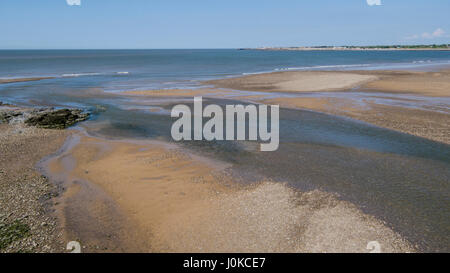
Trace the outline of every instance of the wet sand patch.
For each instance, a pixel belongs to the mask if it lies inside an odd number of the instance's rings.
[[[232,176],[224,175],[229,165],[224,163],[194,156],[185,150],[171,144],[149,141],[140,142],[107,140],[89,137],[82,137],[81,142],[68,151],[77,164],[68,174],[74,180],[87,181],[99,187],[113,202],[125,217],[117,218],[120,223],[116,226],[125,227],[118,230],[119,234],[134,234],[132,239],[125,235],[129,246],[117,241],[123,250],[131,249],[141,251],[166,252],[352,252],[368,252],[366,246],[369,241],[378,240],[384,252],[407,252],[415,250],[397,234],[373,217],[365,215],[350,203],[338,200],[335,196],[317,191],[311,192],[299,192],[283,184],[271,182],[263,182],[245,186],[234,183]],[[56,171],[62,163],[61,158],[56,157],[49,165]],[[64,203],[68,207],[84,204],[72,199],[72,203]],[[82,240],[89,242],[89,236],[78,233]],[[64,217],[82,217],[82,215],[65,214]],[[103,148],[95,149],[96,144],[102,147],[108,146],[106,152]],[[107,229],[111,225],[98,224]],[[93,219],[101,223],[104,219]],[[140,246],[132,245],[140,241]]]
[[[189,97],[200,96],[211,95],[215,96],[216,95],[220,95],[227,92],[223,90],[210,88],[201,88],[199,89],[173,89],[151,90],[128,91],[122,92],[122,94],[129,95],[145,96],[156,97]]]
[[[374,81],[367,83],[362,86],[364,90],[374,90],[395,93],[414,93],[428,96],[443,97],[450,97],[450,70],[443,70],[438,72],[410,72],[396,73],[392,72],[391,74],[385,73],[380,80]]]

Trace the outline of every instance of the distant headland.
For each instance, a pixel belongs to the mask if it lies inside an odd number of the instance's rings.
[[[450,50],[450,44],[434,44],[430,45],[387,45],[365,46],[320,46],[298,47],[270,47],[248,48],[241,48],[238,50],[255,50],[278,51],[318,51],[322,50],[351,51],[360,51],[369,50],[373,51],[394,50],[443,50],[445,51]]]

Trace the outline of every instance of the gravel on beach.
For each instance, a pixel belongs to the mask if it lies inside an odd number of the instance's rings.
[[[44,157],[56,152],[63,144],[70,131],[40,129],[19,123],[14,124],[0,123],[0,253],[31,252],[35,253],[48,252],[64,252],[64,245],[61,238],[62,234],[56,218],[52,213],[54,198],[58,193],[57,188],[36,170],[36,164]]]

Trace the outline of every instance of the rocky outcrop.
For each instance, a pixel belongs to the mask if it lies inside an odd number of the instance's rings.
[[[59,109],[61,110],[45,111],[43,113],[39,113],[25,120],[25,124],[42,128],[51,129],[64,129],[73,125],[81,121],[85,120],[89,117],[89,113],[83,113],[82,110],[77,109],[73,110],[67,109]]]
[[[41,128],[50,129],[64,129],[89,118],[90,114],[86,113],[79,109],[58,109],[56,110],[52,108],[30,109],[15,108],[11,109],[9,106],[8,108],[2,109],[0,107],[0,121],[6,123],[25,123],[26,125],[33,126]]]

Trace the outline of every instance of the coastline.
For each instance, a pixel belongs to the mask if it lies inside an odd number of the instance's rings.
[[[90,114],[84,113],[79,109],[62,109],[56,110],[52,108],[24,107],[0,103],[0,172],[0,253],[62,253],[65,249],[64,231],[61,225],[61,220],[55,212],[55,207],[58,202],[57,197],[65,190],[61,185],[42,174],[40,166],[42,160],[59,152],[64,143],[75,132],[71,130],[62,130],[88,118]]]
[[[428,72],[393,70],[375,70],[367,71],[363,70],[345,71],[294,71],[265,73],[225,79],[206,81],[205,84],[213,85],[219,88],[225,88],[229,89],[266,92],[308,92],[331,91],[349,91],[357,86],[363,91],[370,92],[405,93],[425,95],[425,96],[446,97],[450,96],[449,86],[450,84],[450,69],[444,68],[436,72]]]
[[[0,252],[36,252],[40,253],[57,252],[62,252],[65,246],[62,237],[62,231],[56,216],[53,212],[54,198],[59,192],[58,188],[44,176],[37,171],[35,166],[42,158],[56,152],[71,132],[67,131],[40,129],[19,124],[8,124],[0,123],[0,179],[0,208],[0,222],[2,226],[1,247]],[[7,232],[9,236],[2,233]]]
[[[228,175],[226,163],[195,155],[188,149],[160,141],[111,140],[90,136],[78,131],[76,141],[61,153],[48,158],[45,169],[52,181],[64,181],[60,186],[66,190],[55,200],[59,224],[47,217],[42,229],[49,225],[56,231],[55,245],[40,249],[40,243],[33,251],[61,251],[63,242],[80,240],[86,252],[323,252],[368,252],[365,245],[375,237],[383,245],[383,252],[417,252],[419,246],[413,246],[392,229],[389,225],[362,211],[352,203],[342,200],[337,196],[320,190],[300,191],[281,183],[262,180],[249,186],[241,185],[232,175]],[[116,96],[183,97],[201,96],[280,105],[285,108],[306,109],[360,120],[379,126],[404,132],[449,144],[449,124],[438,122],[446,119],[449,113],[442,113],[433,109],[419,109],[371,101],[361,104],[368,96],[358,100],[353,97],[356,93],[370,94],[382,100],[383,93],[395,95],[393,99],[403,103],[413,99],[401,87],[415,86],[414,78],[442,80],[445,85],[425,93],[420,86],[410,94],[416,95],[415,99],[436,95],[448,97],[448,71],[438,72],[373,71],[315,72],[281,72],[205,82],[217,84],[215,88],[187,90],[130,91]],[[8,134],[7,139],[21,141],[20,137]],[[39,154],[40,158],[53,153],[46,150]],[[378,81],[385,90],[375,89]],[[330,94],[342,94],[346,96],[336,98]],[[9,251],[17,251],[15,244]],[[304,78],[308,84],[302,86]],[[33,148],[23,147],[27,151]]]
[[[45,161],[40,165],[53,183],[53,191],[47,190],[43,194],[54,197],[48,200],[49,211],[20,219],[31,225],[31,233],[8,247],[4,251],[62,252],[65,242],[76,240],[82,244],[83,252],[291,252],[368,252],[367,243],[375,237],[381,245],[384,252],[417,252],[416,248],[381,221],[364,213],[352,203],[340,200],[338,196],[318,190],[302,192],[278,182],[261,181],[247,186],[241,184],[227,173],[228,164],[192,154],[188,149],[160,141],[110,140],[86,135],[81,131],[76,132],[48,130],[13,125],[1,124],[9,133],[4,138],[14,143],[23,141],[20,136],[25,132],[27,145],[23,146],[23,153],[32,154],[36,147],[40,149],[36,157],[31,157],[33,168],[37,161],[45,156]],[[23,200],[34,191],[21,185],[21,189],[27,191],[14,194]],[[42,237],[47,244],[35,240],[35,234],[41,234],[50,229],[52,233]],[[38,226],[34,217],[45,217],[45,221]],[[3,159],[16,163],[9,153]],[[3,169],[12,174],[12,167],[6,165]],[[6,150],[11,150],[11,143],[5,141]],[[24,168],[24,162],[20,161],[18,167]],[[47,143],[52,149],[43,146],[41,142]],[[57,191],[55,187],[59,188],[59,196],[55,198]],[[53,141],[55,134],[59,140]],[[18,208],[28,203],[21,203]]]
[[[336,47],[280,47],[274,47],[252,48],[242,48],[238,50],[248,50],[271,51],[450,51],[450,47],[444,48],[434,48],[430,47],[418,48],[398,48],[392,47],[388,48],[368,47]]]
[[[450,70],[446,68],[436,72],[400,71],[301,71],[277,72],[222,79],[203,82],[207,85],[213,85],[214,87],[189,90],[180,89],[162,90],[132,91],[122,92],[126,95],[154,97],[186,97],[200,96],[216,98],[228,98],[257,103],[276,104],[286,108],[303,109],[351,118],[382,127],[448,144],[450,144],[450,124],[441,121],[447,119],[450,112]]]

